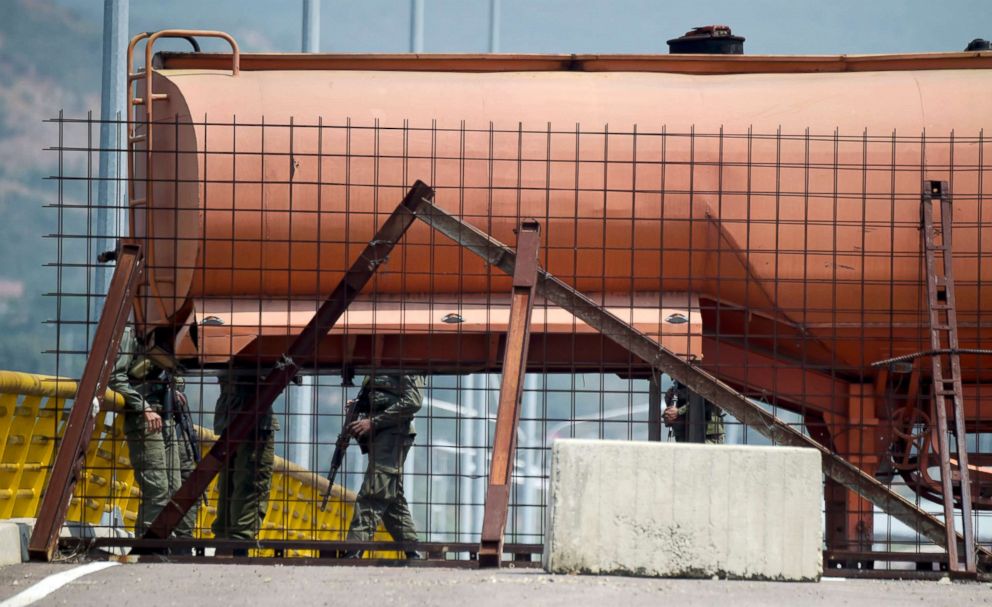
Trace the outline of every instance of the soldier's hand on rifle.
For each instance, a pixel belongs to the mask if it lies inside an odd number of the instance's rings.
[[[348,429],[352,436],[359,438],[369,433],[372,429],[372,421],[366,418],[351,423],[348,427]]]
[[[148,432],[153,434],[161,431],[163,424],[161,416],[153,410],[148,409],[144,411],[144,416],[146,429]]]
[[[174,399],[177,406],[184,408],[188,406],[188,399],[184,393],[178,390],[173,390]]]
[[[676,422],[678,418],[678,408],[670,406],[664,410],[663,415],[663,420],[666,425],[670,426]]]

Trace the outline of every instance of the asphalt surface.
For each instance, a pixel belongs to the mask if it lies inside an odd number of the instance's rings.
[[[551,576],[539,570],[510,570],[492,571],[410,568],[204,564],[157,564],[127,564],[106,569],[73,581],[34,605],[112,606],[201,605],[280,605],[285,607],[311,605],[457,605],[461,607],[500,607],[519,605],[632,607],[646,605],[750,607],[773,605],[873,606],[900,605],[953,606],[992,605],[992,587],[989,583],[847,580],[832,580],[803,584],[733,581],[649,579],[600,576]],[[0,568],[0,600],[11,597],[47,575],[69,569],[75,565],[21,564]]]

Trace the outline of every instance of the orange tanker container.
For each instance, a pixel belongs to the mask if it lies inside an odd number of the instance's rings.
[[[151,139],[134,144],[132,230],[148,247],[150,277],[140,306],[149,325],[196,324],[195,340],[182,331],[176,351],[201,365],[222,364],[233,358],[273,360],[298,330],[416,178],[437,189],[437,204],[511,245],[520,216],[542,222],[541,265],[686,355],[708,356],[702,330],[747,337],[747,347],[860,377],[871,376],[870,362],[919,350],[926,339],[919,224],[922,181],[950,180],[953,191],[958,315],[962,347],[977,347],[992,340],[992,326],[981,310],[992,302],[992,242],[992,202],[986,194],[992,148],[981,132],[992,120],[992,52],[858,57],[652,56],[403,56],[164,53],[156,56],[149,88],[154,95]],[[373,284],[329,337],[314,364],[331,367],[369,362],[466,369],[496,366],[510,282],[423,225],[415,225]],[[546,369],[635,368],[627,354],[602,344],[563,312],[537,305],[531,358]],[[977,359],[967,359],[968,382],[981,380]],[[135,118],[138,140],[146,134],[144,103]],[[451,325],[440,319],[457,311],[467,322]],[[680,326],[665,321],[676,311],[691,321]]]

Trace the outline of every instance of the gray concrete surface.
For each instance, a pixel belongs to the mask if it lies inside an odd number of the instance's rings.
[[[553,573],[597,573],[669,577],[725,577],[757,580],[816,581],[822,573],[822,469],[818,451],[798,448],[579,440],[558,440],[553,445],[544,564]]]
[[[502,607],[524,605],[575,607],[588,605],[631,607],[669,605],[684,607],[710,605],[752,607],[772,605],[840,607],[846,605],[870,607],[920,605],[928,607],[986,605],[992,601],[992,587],[988,584],[849,580],[802,584],[767,582],[688,580],[599,576],[548,575],[538,570],[479,571],[442,569],[248,565],[134,564],[108,568],[71,583],[34,605],[104,606],[213,605],[280,605],[284,607],[311,605],[352,605],[356,607],[377,607],[385,605],[456,605],[460,607]],[[47,574],[67,569],[67,565],[45,565],[28,563],[0,568],[0,600],[10,597]]]
[[[0,602],[18,593],[49,575],[55,574],[79,566],[75,564],[23,563],[7,566],[0,566]]]

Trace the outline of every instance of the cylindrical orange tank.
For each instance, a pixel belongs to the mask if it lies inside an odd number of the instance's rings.
[[[923,180],[950,180],[953,192],[958,316],[964,348],[992,338],[980,309],[992,303],[992,202],[984,192],[992,181],[992,148],[981,132],[992,123],[992,53],[871,58],[651,57],[456,57],[240,56],[240,74],[232,75],[230,55],[161,55],[152,88],[165,99],[154,102],[152,214],[135,207],[134,234],[148,243],[151,280],[143,306],[151,324],[165,324],[180,310],[234,301],[315,301],[329,291],[413,181],[420,178],[437,189],[436,203],[512,246],[519,217],[534,217],[543,223],[541,264],[585,292],[639,295],[690,291],[727,317],[723,330],[764,340],[770,350],[799,353],[795,336],[804,338],[803,355],[831,365],[865,369],[871,361],[924,348],[919,216]],[[377,293],[427,297],[481,296],[508,291],[509,280],[493,276],[471,255],[459,252],[417,224],[374,285]],[[135,183],[142,184],[145,165],[135,162]],[[260,318],[257,325],[298,324]]]

